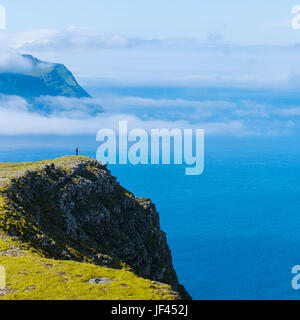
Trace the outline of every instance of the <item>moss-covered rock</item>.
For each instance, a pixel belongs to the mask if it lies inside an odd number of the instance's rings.
[[[93,159],[85,157],[65,157],[51,161],[13,164],[9,163],[0,163],[0,264],[8,269],[8,289],[3,293],[3,297],[17,299],[45,299],[49,298],[80,299],[171,299],[180,297],[171,290],[179,292],[181,298],[190,298],[183,287],[179,285],[172,263],[172,259],[165,235],[160,229],[159,216],[154,206],[149,199],[140,199],[120,186],[104,165]],[[112,279],[105,284],[94,285],[90,280],[103,278]],[[153,284],[150,280],[168,284],[164,285]],[[52,287],[48,294],[45,288]],[[54,265],[50,269],[44,265]],[[27,277],[17,276],[23,273]],[[61,291],[55,288],[61,285]]]

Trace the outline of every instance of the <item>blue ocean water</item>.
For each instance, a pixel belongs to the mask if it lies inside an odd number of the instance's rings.
[[[291,286],[291,267],[300,263],[300,171],[299,152],[254,151],[255,141],[252,150],[234,153],[230,152],[209,150],[209,142],[206,152],[205,173],[198,177],[185,176],[183,166],[108,166],[123,186],[141,197],[150,197],[156,205],[161,217],[161,227],[167,234],[169,244],[172,250],[174,264],[180,280],[195,299],[300,299],[300,292],[293,290]],[[1,150],[0,161],[21,161],[47,159],[73,153],[67,148],[30,148]],[[95,148],[83,152],[91,156],[95,156]],[[80,137],[88,142],[94,137]]]
[[[175,267],[181,282],[195,299],[300,299],[300,291],[293,290],[291,284],[292,277],[291,270],[294,265],[300,265],[300,152],[299,137],[295,136],[261,138],[207,137],[205,151],[205,170],[202,176],[185,176],[183,166],[154,166],[110,165],[109,168],[123,186],[133,192],[138,196],[151,198],[156,205],[161,217],[161,227],[167,234],[168,241],[171,248]],[[0,137],[0,161],[28,161],[54,158],[73,153],[78,144],[82,154],[95,157],[97,146],[94,136],[80,136],[62,137],[46,136],[34,137],[27,136],[9,137]]]
[[[127,168],[126,172],[119,167],[111,170],[135,192],[143,191],[142,197],[150,194],[161,215],[162,228],[166,231],[173,254],[175,267],[181,280],[195,299],[300,299],[300,292],[293,290],[291,286],[291,267],[299,264],[300,254],[299,248],[300,242],[300,210],[299,183],[300,173],[299,154],[272,152],[255,152],[249,151],[232,154],[210,150],[206,148],[206,162],[204,175],[197,177],[188,177],[184,175],[183,168],[173,167],[145,167]]]

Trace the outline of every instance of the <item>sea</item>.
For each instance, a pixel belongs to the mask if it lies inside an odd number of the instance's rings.
[[[300,299],[300,291],[292,288],[292,267],[300,264],[300,151],[299,134],[296,126],[293,133],[285,135],[275,134],[270,136],[256,135],[243,136],[225,135],[208,135],[205,139],[205,170],[201,176],[186,176],[184,165],[108,165],[109,169],[122,185],[139,197],[148,197],[154,202],[160,215],[162,230],[166,232],[168,243],[172,252],[174,266],[181,282],[194,299],[215,300],[219,299],[226,300],[234,299],[249,300]],[[288,106],[295,107],[300,99],[300,93],[283,91],[212,88],[134,87],[90,88],[91,94],[99,96],[137,97],[149,99],[190,99],[197,101],[219,99],[236,102],[250,100],[260,104],[275,105],[280,108]],[[94,135],[55,136],[51,135],[0,136],[0,162],[17,162],[50,159],[65,155],[74,154],[75,148],[79,145],[80,153],[95,158],[98,144]]]

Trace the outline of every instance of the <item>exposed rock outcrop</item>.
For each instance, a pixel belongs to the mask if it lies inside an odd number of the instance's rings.
[[[138,198],[120,186],[115,177],[111,175],[106,166],[95,160],[84,157],[66,157],[47,163],[36,163],[11,173],[9,177],[2,177],[3,184],[2,193],[5,197],[8,212],[13,212],[13,219],[0,219],[0,225],[10,236],[16,236],[23,242],[27,242],[38,251],[50,258],[81,261],[87,261],[97,265],[118,268],[125,264],[141,277],[168,284],[185,299],[190,297],[179,283],[173,266],[171,253],[167,244],[165,233],[160,229],[159,216],[153,203],[148,199]]]

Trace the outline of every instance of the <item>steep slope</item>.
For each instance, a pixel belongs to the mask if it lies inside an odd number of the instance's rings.
[[[152,294],[154,298],[171,299],[177,298],[171,288],[180,293],[181,298],[190,298],[183,287],[179,285],[172,263],[172,259],[165,235],[160,229],[158,213],[150,200],[138,198],[120,186],[104,165],[88,157],[65,157],[56,160],[33,163],[9,164],[0,164],[0,228],[3,234],[2,249],[0,248],[0,265],[9,266],[9,258],[22,264],[28,255],[35,267],[39,269],[51,264],[49,277],[61,272],[69,284],[74,283],[74,290],[83,281],[108,278],[107,290],[112,289],[112,283],[116,288],[110,296],[105,290],[108,299],[120,290],[117,299],[128,298],[127,294],[122,294],[137,283],[147,291],[139,293],[141,299],[148,299]],[[19,290],[22,298],[25,292],[11,282],[11,295],[18,295],[14,290]],[[1,256],[1,252],[15,252],[16,257]],[[80,272],[81,277],[76,278],[76,270],[81,266],[87,269]],[[61,262],[50,262],[45,259],[54,259]],[[28,252],[24,257],[22,249]],[[137,276],[129,272],[129,267]],[[28,281],[27,286],[35,286]],[[69,264],[64,264],[63,260],[67,260]],[[159,283],[167,283],[169,287]],[[85,262],[84,266],[78,262]],[[72,298],[68,294],[65,298]],[[94,285],[88,282],[89,287]],[[98,298],[104,298],[101,294]]]
[[[0,265],[6,267],[7,279],[7,285],[5,289],[0,289],[0,300],[108,300],[171,300],[178,299],[178,294],[172,290],[170,286],[144,279],[137,276],[125,268],[120,269],[103,267],[89,263],[82,263],[73,261],[48,259],[33,250],[30,246],[20,242],[15,238],[9,237],[0,231]]]
[[[30,55],[24,55],[22,56],[31,67],[27,71],[23,71],[23,73],[9,73],[11,72],[0,73],[0,94],[18,95],[27,98],[50,95],[48,96],[60,96],[81,98],[86,97],[90,97],[88,93],[81,87],[80,87],[72,73],[63,65],[61,64],[50,63],[39,60]]]

